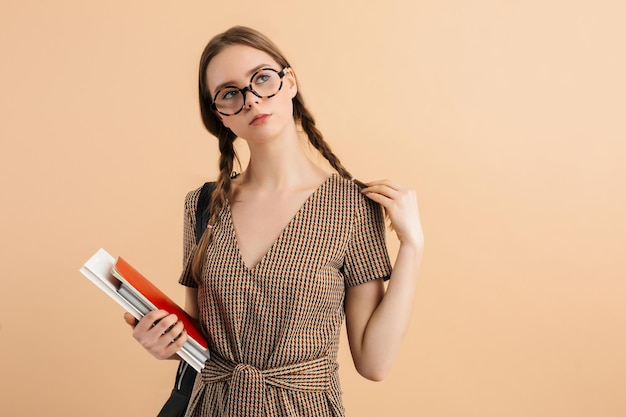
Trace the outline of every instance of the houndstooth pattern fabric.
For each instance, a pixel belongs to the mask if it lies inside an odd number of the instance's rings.
[[[249,269],[241,258],[228,203],[222,209],[219,222],[213,229],[213,241],[207,251],[207,260],[202,283],[198,288],[199,317],[212,352],[212,358],[197,379],[187,413],[188,417],[223,417],[264,416],[331,417],[344,416],[338,373],[337,354],[339,335],[344,317],[344,300],[346,287],[357,285],[373,279],[390,277],[391,268],[385,244],[384,222],[380,206],[363,196],[353,182],[334,174],[312,193],[257,265]],[[195,249],[195,209],[200,188],[187,194],[185,201],[184,253],[185,267],[179,283],[192,287],[197,286],[190,274],[190,260]]]

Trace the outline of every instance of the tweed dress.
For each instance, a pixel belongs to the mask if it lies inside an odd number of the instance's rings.
[[[381,207],[361,194],[354,182],[333,174],[310,195],[258,264],[249,269],[240,254],[228,202],[224,205],[213,231],[213,241],[207,251],[207,261],[200,286],[191,277],[190,266],[195,246],[195,211],[200,189],[189,192],[185,200],[184,252],[185,264],[179,283],[191,287],[198,287],[199,320],[209,344],[212,356],[196,379],[186,417],[241,417],[245,416],[276,417],[289,416],[308,417],[345,416],[338,375],[337,354],[340,332],[344,316],[344,300],[346,287],[355,286],[374,279],[390,277],[391,267],[385,244],[384,220]]]

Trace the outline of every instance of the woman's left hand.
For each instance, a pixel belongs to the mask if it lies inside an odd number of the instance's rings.
[[[395,231],[401,243],[415,245],[420,248],[423,246],[424,239],[423,232],[420,220],[416,194],[415,190],[409,189],[397,183],[387,180],[380,180],[367,183],[367,187],[361,190],[367,197],[383,206],[390,219],[392,227]]]

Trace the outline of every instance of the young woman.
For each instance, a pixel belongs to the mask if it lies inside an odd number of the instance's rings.
[[[340,328],[345,317],[350,349],[357,371],[366,378],[379,381],[388,373],[409,323],[423,247],[423,239],[415,192],[391,181],[373,181],[360,188],[323,139],[302,99],[293,69],[272,42],[258,32],[244,27],[234,27],[210,40],[201,58],[199,80],[200,106],[204,126],[219,139],[220,171],[211,201],[209,226],[196,247],[194,215],[200,189],[190,192],[185,199],[185,269],[179,282],[187,287],[186,310],[200,321],[211,348],[211,358],[197,378],[187,416],[344,416],[336,360]],[[172,358],[188,338],[177,317],[161,310],[148,313],[134,328],[133,335],[155,358]],[[385,245],[383,207],[401,244],[392,270]],[[246,141],[250,151],[250,161],[242,174],[233,176],[235,153],[233,142],[237,137]],[[328,173],[309,160],[300,141],[301,131],[337,172]]]

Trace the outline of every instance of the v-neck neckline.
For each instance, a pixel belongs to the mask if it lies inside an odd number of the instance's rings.
[[[227,210],[227,220],[229,224],[230,232],[232,243],[234,245],[236,254],[243,269],[248,273],[254,273],[259,270],[272,254],[275,248],[282,239],[286,232],[291,229],[296,220],[299,218],[310,203],[331,180],[338,175],[334,173],[327,178],[313,191],[312,191],[299,208],[282,229],[280,233],[272,243],[257,263],[251,267],[248,266],[243,258],[239,243],[239,241],[232,216],[232,212],[229,200],[227,198],[226,201],[225,206]]]

